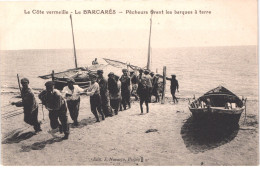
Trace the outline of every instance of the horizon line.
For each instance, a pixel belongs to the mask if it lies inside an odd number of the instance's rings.
[[[213,47],[241,47],[250,46],[254,46],[258,47],[258,44],[254,45],[227,45],[223,46],[219,45],[213,46],[184,46],[168,47],[162,47],[150,48],[153,49],[163,49],[180,48],[200,48],[204,47],[205,48],[210,47],[208,48]],[[16,51],[33,50],[73,50],[73,48],[38,48],[36,49],[0,49],[0,51]],[[116,47],[111,47],[109,48],[106,47],[102,48],[79,48],[75,50],[87,50],[94,49],[92,50],[101,49],[148,49],[146,48],[131,47],[125,48],[121,47],[115,48]]]

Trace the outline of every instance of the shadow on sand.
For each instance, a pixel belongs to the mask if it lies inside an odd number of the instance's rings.
[[[82,119],[78,124],[78,126],[76,126],[72,123],[70,124],[70,128],[83,128],[83,127],[88,125],[92,125],[96,123],[96,118],[94,117],[91,118],[90,116],[88,119]],[[102,122],[103,121],[101,117],[98,118],[100,118],[100,122]]]
[[[64,139],[61,137],[54,137],[56,138],[52,138],[48,140],[40,142],[37,142],[31,145],[27,146],[22,146],[20,152],[28,152],[32,150],[41,150],[48,144],[52,144],[56,142],[60,142]]]
[[[14,134],[10,134],[12,135],[6,138],[2,141],[2,144],[9,144],[18,143],[24,140],[26,140],[30,138],[36,134],[33,132],[28,132],[22,133],[22,131],[16,131],[18,132],[14,132]]]
[[[54,136],[54,138],[51,138],[51,139],[38,142],[33,143],[32,145],[26,146],[22,146],[20,152],[28,152],[32,150],[41,150],[45,148],[47,144],[52,144],[56,142],[60,142],[64,140],[63,139],[62,137],[58,137]],[[89,118],[87,119],[83,119],[80,121],[78,126],[74,126],[73,124],[70,124],[70,128],[83,128],[83,127],[88,125],[92,125],[96,123],[96,119],[94,118]]]
[[[233,126],[219,126],[208,124],[202,124],[199,122],[194,120],[192,116],[188,118],[184,124],[181,129],[181,134],[187,149],[196,154],[197,153],[202,152],[218,147],[231,141],[235,138],[237,134],[239,129],[239,125]]]

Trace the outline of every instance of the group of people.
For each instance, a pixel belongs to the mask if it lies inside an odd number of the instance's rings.
[[[61,92],[54,88],[54,81],[49,81],[45,83],[46,89],[41,92],[38,97],[49,112],[50,125],[52,129],[58,129],[60,133],[64,133],[64,139],[68,139],[69,135],[69,127],[68,122],[67,109],[69,110],[70,116],[75,126],[78,126],[78,119],[80,103],[80,95],[85,94],[90,97],[90,108],[96,119],[96,122],[100,122],[99,116],[100,114],[103,121],[106,117],[110,117],[114,115],[118,115],[118,112],[123,109],[126,110],[127,106],[130,110],[131,106],[130,96],[134,96],[136,100],[140,99],[140,104],[141,114],[143,114],[143,102],[146,106],[146,113],[149,113],[149,105],[153,94],[155,97],[155,102],[160,102],[159,91],[159,75],[149,71],[140,69],[139,71],[139,75],[136,75],[134,71],[130,71],[130,74],[127,69],[122,69],[123,75],[120,77],[112,72],[108,73],[108,80],[103,75],[103,70],[98,70],[96,74],[90,74],[91,84],[87,89],[83,89],[76,85],[74,79],[68,79],[67,84]],[[38,119],[38,104],[32,91],[29,86],[29,79],[24,78],[20,80],[23,87],[21,91],[22,101],[22,105],[24,108],[24,121],[34,127],[36,133],[42,131]],[[174,95],[176,88],[178,92],[178,81],[172,75],[172,78],[166,78],[171,81],[171,91]],[[173,99],[177,101],[177,98],[173,95]]]

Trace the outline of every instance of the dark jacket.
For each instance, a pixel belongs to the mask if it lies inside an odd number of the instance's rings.
[[[130,77],[128,76],[122,75],[120,79],[121,83],[121,88],[122,92],[126,90],[130,90]]]
[[[98,82],[100,89],[100,95],[103,96],[107,94],[108,94],[108,81],[103,77],[99,78],[98,78],[97,82]]]
[[[118,93],[119,91],[119,89],[118,89],[116,80],[112,78],[108,78],[108,87],[109,93],[113,95]]]

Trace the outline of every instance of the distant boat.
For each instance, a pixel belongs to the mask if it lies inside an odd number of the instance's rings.
[[[209,91],[199,98],[191,103],[189,106],[190,111],[191,111],[194,118],[196,120],[200,122],[207,122],[213,124],[217,124],[236,125],[239,123],[240,117],[245,108],[245,104],[246,100],[242,101],[240,98],[224,87],[223,86],[219,86],[219,87],[213,89]]]

